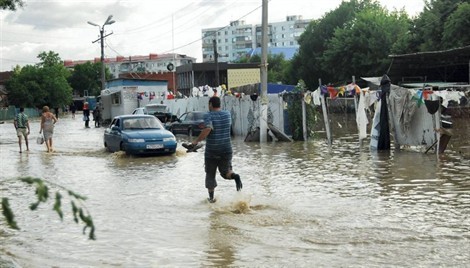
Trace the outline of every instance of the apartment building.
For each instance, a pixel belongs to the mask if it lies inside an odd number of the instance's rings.
[[[202,29],[202,58],[203,62],[210,62],[214,61],[214,51],[217,50],[219,62],[232,62],[258,51],[262,44],[262,25],[258,24],[254,25],[250,24],[246,24],[243,20],[229,22],[231,23],[225,27]],[[287,16],[285,21],[280,22],[268,23],[268,48],[280,48],[295,50],[299,48],[298,40],[300,36],[305,30],[311,20],[305,20],[299,15]]]

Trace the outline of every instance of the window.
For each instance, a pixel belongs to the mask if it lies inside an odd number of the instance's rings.
[[[120,104],[121,102],[121,93],[120,92],[112,94],[112,104]]]
[[[120,126],[120,120],[118,119],[113,119],[112,124],[111,122],[111,127],[115,126],[118,127]]]

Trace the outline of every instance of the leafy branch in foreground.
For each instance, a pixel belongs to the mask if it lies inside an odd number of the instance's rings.
[[[84,223],[83,233],[86,234],[86,231],[89,227],[89,239],[95,240],[95,227],[91,216],[88,212],[85,205],[83,203],[86,199],[86,197],[80,195],[57,184],[50,182],[47,183],[50,184],[67,192],[71,199],[71,205],[74,221],[78,224],[80,220]],[[29,205],[30,210],[36,210],[41,203],[46,203],[49,197],[49,188],[45,183],[46,181],[39,178],[27,177],[21,177],[19,180],[35,187],[35,194],[37,197],[37,201]],[[2,200],[2,211],[7,223],[11,228],[19,230],[19,228],[14,218],[13,210],[11,210],[8,198],[3,197]],[[57,212],[61,220],[63,220],[62,201],[62,196],[58,190],[55,195],[55,202],[54,200],[53,210]]]

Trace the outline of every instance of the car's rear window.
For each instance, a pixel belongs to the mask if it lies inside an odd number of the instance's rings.
[[[153,114],[158,112],[159,113],[165,113],[167,109],[167,107],[163,105],[164,106],[146,106],[146,108],[149,114]]]
[[[130,118],[124,119],[123,124],[123,128],[126,129],[162,129],[163,127],[159,121],[156,118],[152,117],[141,117],[139,118]]]
[[[185,119],[186,120],[194,120],[192,121],[199,120],[203,120],[204,118],[204,114],[206,113],[188,113]]]

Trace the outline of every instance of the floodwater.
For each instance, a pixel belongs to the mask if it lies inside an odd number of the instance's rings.
[[[82,120],[60,117],[54,138],[55,153],[46,153],[45,145],[36,144],[35,139],[39,130],[39,122],[33,119],[30,151],[20,154],[12,122],[0,125],[0,197],[9,197],[20,231],[7,228],[4,221],[0,219],[0,266],[7,267],[333,267],[470,267],[470,159],[468,154],[470,127],[469,119],[454,121],[455,131],[445,155],[438,157],[433,153],[409,151],[371,152],[366,144],[359,146],[353,117],[338,119],[332,123],[334,139],[331,149],[326,145],[323,132],[309,142],[277,143],[245,143],[242,138],[234,139],[234,170],[242,175],[243,192],[236,192],[235,183],[218,178],[219,186],[216,190],[217,203],[210,204],[206,201],[207,193],[204,187],[203,152],[186,153],[180,144],[176,155],[159,157],[131,157],[121,153],[107,153],[102,144],[103,128],[84,129]],[[58,190],[63,194],[64,222],[52,211],[53,201],[41,205],[37,211],[30,211],[27,206],[34,201],[34,189],[12,178],[31,176],[47,179],[52,195]],[[57,184],[89,198],[84,202],[96,226],[96,241],[90,240],[82,232],[83,225],[73,221],[68,194]],[[189,139],[184,136],[179,136],[179,144]]]

